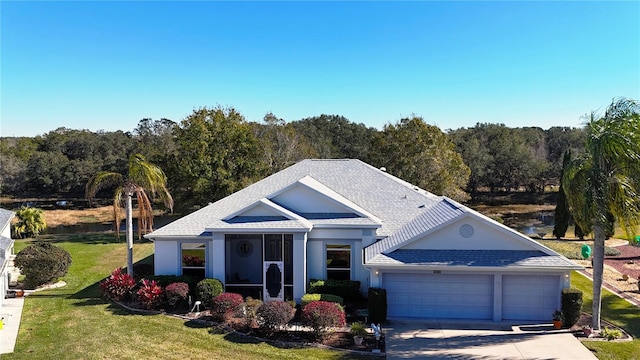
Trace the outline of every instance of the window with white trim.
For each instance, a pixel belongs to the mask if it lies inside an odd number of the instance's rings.
[[[351,245],[332,245],[328,244],[326,247],[326,278],[332,280],[351,280]]]
[[[201,278],[205,278],[205,260],[206,258],[205,253],[206,245],[202,243],[182,243],[181,245],[182,275],[192,276],[194,277]]]

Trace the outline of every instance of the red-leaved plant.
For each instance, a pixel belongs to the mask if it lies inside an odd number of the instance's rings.
[[[345,326],[346,322],[345,314],[343,308],[337,303],[322,301],[312,301],[304,307],[302,314],[302,322],[303,324],[312,328],[316,338],[321,338],[328,333],[331,328]]]
[[[103,292],[108,298],[118,301],[125,299],[129,295],[136,284],[135,279],[130,275],[122,272],[122,268],[117,268],[112,272],[110,276],[100,283],[99,285]]]
[[[265,303],[258,308],[256,315],[258,324],[261,330],[268,334],[271,334],[285,326],[294,316],[295,310],[289,303],[282,301],[274,301]]]
[[[142,285],[137,292],[138,299],[146,309],[155,309],[161,306],[162,302],[163,288],[159,286],[155,280],[150,281],[146,279],[142,279]]]
[[[181,303],[186,301],[189,293],[189,288],[187,283],[181,282],[175,282],[177,283],[172,283],[168,285],[165,289],[165,295],[168,305],[172,307],[175,307]]]
[[[241,295],[236,293],[222,293],[213,298],[212,307],[211,312],[214,318],[219,321],[224,321],[227,314],[231,313],[237,309],[244,301]]]

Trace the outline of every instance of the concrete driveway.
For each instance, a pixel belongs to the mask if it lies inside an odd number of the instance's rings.
[[[460,321],[450,320],[391,320],[383,331],[386,336],[386,345],[387,359],[450,359],[469,360],[473,359],[490,360],[524,359],[547,360],[553,359],[562,360],[576,359],[583,360],[598,359],[571,334],[565,330],[553,330],[551,324],[516,325],[504,323]]]

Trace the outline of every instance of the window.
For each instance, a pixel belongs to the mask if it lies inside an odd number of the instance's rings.
[[[205,278],[205,244],[200,243],[196,244],[192,243],[182,243],[181,246],[182,268],[182,275],[193,276],[199,278]]]
[[[327,279],[336,280],[351,280],[351,245],[327,245],[326,250]]]

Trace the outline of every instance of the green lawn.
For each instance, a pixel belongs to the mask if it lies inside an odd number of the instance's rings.
[[[71,253],[73,260],[69,273],[63,280],[68,283],[66,287],[36,293],[26,298],[16,348],[13,354],[3,355],[2,359],[214,359],[351,359],[356,357],[339,352],[313,348],[295,349],[286,349],[225,334],[215,333],[209,328],[164,315],[143,315],[130,313],[102,298],[97,284],[114,269],[126,263],[126,249],[123,241],[117,242],[112,235],[90,234],[73,236],[63,235],[41,237],[54,242]],[[146,243],[134,246],[136,260],[147,258],[153,253],[152,244]],[[16,240],[16,252],[28,245],[28,240]]]
[[[594,352],[598,359],[624,360],[625,359],[640,359],[640,308],[636,307],[603,288],[602,305],[602,318],[626,330],[629,334],[633,336],[635,340],[628,342],[615,342],[589,341],[583,343],[587,348]],[[592,282],[581,274],[573,273],[571,280],[572,287],[579,289],[583,292],[583,311],[591,313],[592,302],[593,300]]]

